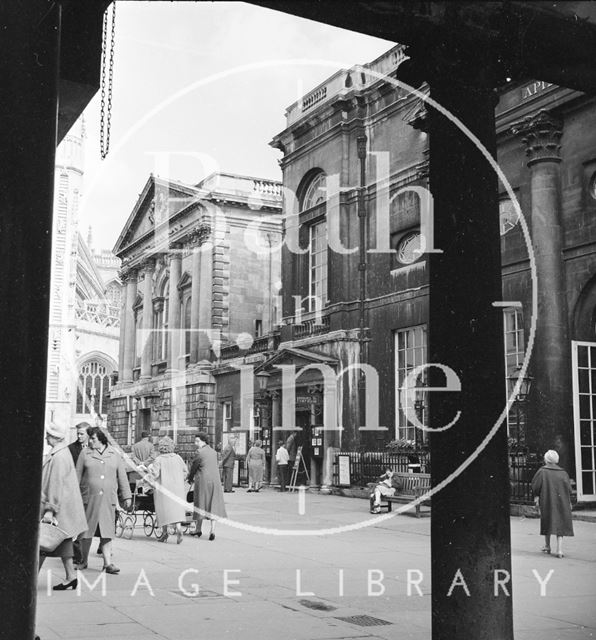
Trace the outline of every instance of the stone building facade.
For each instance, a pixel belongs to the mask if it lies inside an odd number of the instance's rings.
[[[212,372],[224,347],[253,341],[254,337],[270,331],[277,321],[278,310],[271,292],[279,287],[280,275],[279,243],[281,236],[281,184],[238,175],[216,173],[194,186],[150,176],[114,248],[114,252],[122,261],[121,277],[124,284],[121,309],[121,329],[118,383],[112,388],[109,421],[110,433],[123,445],[131,445],[145,429],[155,436],[167,433],[174,438],[181,453],[190,455],[194,448],[194,437],[198,427],[208,430],[217,446],[222,440],[222,426],[216,423],[215,381]]]
[[[369,64],[339,71],[287,109],[287,126],[271,143],[282,152],[285,234],[282,256],[282,326],[248,350],[224,349],[217,369],[218,397],[243,398],[250,390],[240,391],[239,358],[268,384],[260,393],[255,383],[253,412],[260,416],[258,433],[271,440],[271,448],[292,429],[298,429],[311,485],[329,485],[333,459],[338,450],[381,450],[388,440],[403,440],[421,446],[428,437],[417,425],[428,423],[427,321],[429,310],[428,250],[442,251],[432,241],[432,179],[428,165],[427,104],[420,96],[395,83],[405,53],[399,45]],[[543,82],[506,83],[496,104],[499,165],[510,186],[500,179],[500,217],[503,295],[494,302],[494,312],[503,315],[506,380],[495,380],[503,389],[503,408],[514,449],[539,456],[548,448],[558,448],[563,465],[577,478],[578,500],[596,499],[596,420],[592,374],[596,365],[596,288],[596,105],[593,98]],[[284,368],[293,367],[291,411],[284,414]],[[533,347],[528,369],[524,353]],[[522,395],[527,383],[531,383],[528,397]]]
[[[55,179],[54,225],[52,259],[52,284],[50,302],[49,340],[47,366],[46,411],[47,419],[69,426],[73,437],[76,423],[83,421],[94,422],[107,414],[110,388],[113,374],[117,369],[120,281],[118,276],[119,260],[109,251],[96,252],[91,248],[90,235],[86,243],[79,230],[79,208],[84,186],[84,155],[85,125],[82,117],[75,124],[57,149]]]

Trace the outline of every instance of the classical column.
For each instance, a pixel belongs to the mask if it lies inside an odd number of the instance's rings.
[[[119,343],[119,352],[118,363],[119,381],[123,381],[124,361],[125,331],[126,317],[126,285],[128,277],[128,273],[124,271],[120,271],[119,275],[121,284],[120,303]]]
[[[152,299],[153,289],[153,274],[155,266],[155,261],[150,258],[144,264],[143,301],[143,309],[141,351],[141,366],[140,379],[149,379],[151,376],[151,367],[153,352],[153,341],[151,338],[153,322],[153,303]]]
[[[527,425],[526,436],[531,449],[541,452],[554,447],[556,435],[560,434],[569,446],[573,437],[571,409],[571,372],[565,278],[562,250],[563,243],[560,204],[560,140],[562,133],[562,122],[547,111],[542,110],[514,126],[514,132],[520,134],[526,146],[527,162],[531,175],[531,226],[532,246],[536,264],[538,308],[535,320],[536,340],[532,356],[534,380],[532,390],[532,415]]]
[[[213,245],[212,240],[205,238],[200,248],[200,294],[201,298],[199,308],[199,325],[200,331],[198,335],[198,348],[197,361],[209,360],[211,352],[211,342],[209,333],[212,328],[212,285],[213,263]]]
[[[201,254],[199,245],[200,239],[197,233],[192,238],[192,270],[191,293],[191,309],[190,328],[191,332],[190,341],[190,363],[193,364],[198,361],[199,341],[199,330],[200,288]]]
[[[134,305],[136,300],[137,290],[137,273],[134,269],[127,273],[125,295],[125,314],[124,333],[120,332],[124,339],[123,354],[122,382],[132,382],[135,352],[136,326],[134,312]]]
[[[280,440],[280,433],[283,439],[283,433],[274,429],[277,426],[281,426],[280,409],[280,393],[277,391],[273,391],[271,401],[271,419],[270,423],[271,435],[271,459],[270,486],[274,483],[278,467],[276,459],[276,455]]]
[[[181,326],[180,301],[180,293],[178,289],[181,273],[181,249],[177,244],[171,247],[169,275],[169,307],[168,320],[169,338],[168,363],[167,367],[168,371],[177,371],[180,366],[179,361],[181,338],[180,330]]]
[[[430,89],[430,95],[449,115],[429,108],[429,165],[430,187],[434,200],[434,247],[442,253],[428,253],[429,279],[428,360],[428,388],[450,389],[444,392],[428,392],[430,427],[438,430],[430,435],[432,486],[446,483],[433,497],[431,528],[432,640],[511,640],[513,636],[511,593],[494,587],[495,575],[511,577],[508,458],[505,428],[496,429],[505,404],[504,348],[501,309],[492,305],[502,297],[497,175],[474,141],[457,127],[451,116],[458,118],[475,136],[492,157],[496,157],[495,88],[503,80],[495,71],[499,66],[488,51],[478,52],[477,58],[451,56],[447,50],[418,51]]]

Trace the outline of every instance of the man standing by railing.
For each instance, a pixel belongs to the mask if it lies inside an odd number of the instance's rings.
[[[233,474],[236,456],[236,452],[235,449],[237,440],[235,436],[229,436],[228,441],[222,452],[222,462],[223,478],[224,492],[229,493],[234,492],[233,487]]]

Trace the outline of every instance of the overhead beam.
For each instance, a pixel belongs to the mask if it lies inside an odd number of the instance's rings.
[[[462,54],[474,56],[475,52],[491,50],[494,58],[500,62],[502,74],[517,79],[532,78],[542,80],[588,93],[596,93],[596,19],[590,11],[580,17],[572,9],[553,9],[551,3],[510,2],[354,2],[347,4],[338,0],[315,2],[289,0],[252,2],[261,6],[361,33],[413,46],[419,50],[429,47],[448,50],[455,48]]]

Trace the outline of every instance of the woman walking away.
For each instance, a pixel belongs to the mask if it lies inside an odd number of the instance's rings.
[[[164,437],[159,440],[158,447],[159,455],[149,466],[146,480],[154,486],[154,498],[157,526],[162,528],[162,535],[157,539],[161,542],[166,542],[168,537],[168,525],[175,525],[178,545],[182,542],[182,534],[181,523],[186,517],[186,500],[185,479],[187,472],[187,467],[183,460],[178,454],[174,453],[175,445],[172,439],[168,437]]]
[[[264,450],[262,448],[262,441],[257,439],[249,450],[246,457],[248,468],[248,492],[259,492],[262,485],[266,458]]]
[[[194,535],[200,537],[202,533],[202,520],[206,518],[210,520],[211,527],[209,540],[215,540],[215,521],[212,516],[227,518],[223,496],[223,492],[220,479],[216,452],[208,444],[208,434],[204,432],[199,432],[194,440],[198,448],[197,455],[192,463],[188,478],[188,482],[194,482],[194,512],[193,516],[196,523]]]
[[[544,456],[544,466],[539,469],[532,480],[531,484],[536,504],[539,504],[541,521],[540,532],[545,538],[545,545],[542,549],[543,553],[551,554],[550,538],[552,534],[557,537],[557,548],[556,557],[563,558],[562,541],[564,536],[573,536],[571,504],[571,485],[569,477],[566,471],[558,466],[559,456],[555,450],[548,450]]]
[[[59,591],[76,588],[78,583],[73,564],[73,539],[88,528],[76,473],[71,453],[66,442],[66,429],[53,423],[46,427],[46,441],[52,449],[43,459],[41,503],[40,515],[43,522],[54,522],[69,535],[53,552],[40,552],[39,569],[43,564],[45,557],[60,557],[66,573],[65,581],[54,586],[53,590]]]

